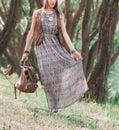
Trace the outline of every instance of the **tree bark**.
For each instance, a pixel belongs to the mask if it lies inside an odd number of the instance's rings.
[[[68,27],[71,27],[69,33],[71,40],[73,39],[75,32],[76,27],[80,19],[80,18],[85,6],[85,1],[87,0],[80,0],[82,1],[78,4],[80,5],[78,6],[76,11],[72,19],[72,23],[71,26]]]
[[[41,8],[43,4],[43,0],[36,0],[36,1],[38,8]]]
[[[66,29],[70,37],[70,28],[72,24],[72,13],[71,4],[71,0],[65,0],[65,4],[66,8],[65,12],[66,22]]]
[[[114,63],[119,55],[119,50],[117,50],[113,55],[111,59],[111,65]]]
[[[94,62],[96,58],[97,54],[98,44],[99,44],[98,39],[91,48],[89,54],[88,62],[87,65],[87,69],[86,73],[87,81],[89,80],[91,74],[93,69],[94,69]]]
[[[117,19],[118,13],[118,1],[114,0],[104,0],[102,6],[101,19],[100,23],[99,40],[100,45],[101,43],[100,50],[100,55],[93,71],[89,80],[89,87],[90,97],[98,102],[105,102],[106,100],[106,93],[107,79],[109,71],[110,63],[111,63],[112,45],[114,37],[115,27],[116,29],[116,24],[114,24]]]
[[[89,46],[90,45],[87,39],[88,39],[89,33],[89,25],[88,27],[89,23],[88,25],[90,17],[90,12],[91,8],[92,0],[86,0],[86,1],[85,5],[86,3],[85,8],[85,12],[82,25],[82,49],[83,63],[84,72],[86,75],[86,71],[88,60]]]
[[[16,25],[17,21],[19,17],[20,13],[19,11],[21,10],[21,0],[11,0],[10,8],[7,21],[3,31],[2,32],[0,36],[0,56],[1,56],[7,47],[8,43],[9,45],[10,38],[14,31],[14,29]]]

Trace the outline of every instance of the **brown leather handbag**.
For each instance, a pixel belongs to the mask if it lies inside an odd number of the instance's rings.
[[[38,78],[37,74],[36,74],[34,69],[33,66],[29,65],[31,64],[27,65],[23,64],[24,65],[20,65],[21,69],[21,73],[19,78],[17,82],[14,84],[15,98],[16,100],[17,98],[17,92],[16,91],[18,88],[19,92],[30,93],[34,93],[36,90],[38,86],[37,81],[38,83]]]

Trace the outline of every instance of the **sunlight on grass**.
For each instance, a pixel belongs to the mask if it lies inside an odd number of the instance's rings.
[[[42,87],[39,81],[38,96],[35,95],[35,93],[31,94],[28,94],[22,93],[18,99],[14,99],[14,92],[13,85],[9,83],[9,81],[5,79],[5,77],[1,75],[0,76],[0,92],[1,90],[0,99],[0,130],[118,130],[119,128],[119,111],[118,106],[107,103],[105,104],[98,104],[94,102],[86,102],[86,99],[81,100],[83,101],[77,102],[69,107],[62,109],[60,109],[59,114],[58,116],[54,116],[50,111],[48,108],[46,99],[45,94]],[[17,77],[18,76],[14,75],[13,76],[8,78],[14,82],[17,80]]]

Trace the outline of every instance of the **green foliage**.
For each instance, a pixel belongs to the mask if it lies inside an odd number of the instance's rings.
[[[108,101],[114,103],[114,104],[118,104],[119,106],[119,68],[118,70],[119,66],[119,58],[117,58],[116,62],[112,65],[110,71],[108,81],[108,91],[107,95]]]
[[[20,27],[21,31],[22,36],[25,31],[27,26],[28,21],[27,17],[23,16],[25,17],[21,19],[20,25],[21,29]]]
[[[23,10],[26,16],[30,15],[29,14],[30,8],[29,1],[27,0],[22,0],[22,4]]]
[[[2,66],[6,68],[7,67],[9,67],[7,65],[9,64],[7,59],[3,54],[1,58],[2,59],[1,62],[2,62]]]
[[[73,13],[75,11],[76,11],[77,6],[78,6],[81,1],[82,0],[71,0],[71,5]]]
[[[75,30],[75,35],[73,41],[76,49],[80,52],[81,52],[82,44],[82,29],[81,31],[82,25],[83,15],[82,15]],[[77,31],[79,31],[78,35],[77,32]]]
[[[21,20],[19,24],[21,30],[21,34],[23,34],[25,32],[28,22],[31,22],[32,17],[29,15],[30,9],[29,1],[27,0],[22,0],[22,5],[23,11]]]
[[[117,24],[116,32],[115,33],[114,46],[114,51],[119,49],[119,24]]]
[[[5,0],[0,0],[0,8],[1,8],[3,12],[7,10],[8,12],[10,4],[10,0]],[[4,5],[4,8],[2,5],[2,1],[3,1]],[[5,10],[4,11],[4,9],[5,9]]]
[[[108,81],[108,91],[107,95],[108,101],[119,105],[119,79],[118,81],[119,73],[119,57],[110,69],[110,71]],[[17,25],[15,29],[20,28],[20,29],[22,36],[27,26],[28,22],[31,22],[32,18],[30,15],[30,9],[29,0],[22,0],[22,15],[20,23],[17,23]],[[82,43],[82,24],[84,13],[84,11],[80,19],[76,28],[75,32],[75,38],[73,40],[74,43],[76,48],[79,52],[81,51]],[[91,16],[93,16],[93,15],[95,16],[90,18],[92,18],[92,20],[90,24],[89,31],[91,31],[94,25],[96,17],[97,14],[95,13],[96,7],[99,7],[102,1],[103,0],[93,0],[93,2],[91,10]],[[119,49],[119,25],[118,23],[116,30],[114,44],[114,52]],[[71,0],[72,13],[76,11],[76,9],[81,1],[82,0]],[[2,61],[3,67],[7,67],[8,63],[8,62],[4,55],[2,57]],[[92,41],[90,43],[90,49],[94,44],[97,39],[98,39],[98,35],[96,35]],[[5,5],[6,9],[9,9],[10,1],[11,0],[4,0]],[[19,43],[18,34],[14,33],[15,43],[16,44],[18,44]],[[4,12],[4,8],[2,6],[1,1],[3,0],[0,0],[0,7]],[[65,11],[65,4],[63,3],[61,7],[63,11],[64,9]],[[76,32],[79,30],[78,36],[76,36],[77,35]],[[98,1],[99,3],[96,2]]]
[[[119,106],[119,68],[118,70],[119,66],[119,57],[118,57],[113,65],[111,66],[109,75],[108,80],[108,90],[107,97],[108,101],[114,104],[118,104]],[[114,54],[119,48],[119,24],[117,24],[117,26],[115,34],[114,45],[113,43],[114,47]]]

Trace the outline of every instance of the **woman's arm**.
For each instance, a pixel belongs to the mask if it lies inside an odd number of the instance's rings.
[[[35,10],[37,11],[34,11],[32,17],[32,21],[31,26],[26,39],[26,43],[23,53],[21,60],[22,61],[27,61],[28,60],[28,56],[30,51],[33,40],[35,29],[35,25],[37,21],[37,14],[39,10]]]
[[[61,27],[63,36],[65,41],[71,52],[75,50],[76,50],[67,32],[66,29],[64,21],[64,15],[62,13],[60,16]]]
[[[26,39],[26,45],[24,49],[24,51],[30,51],[33,39],[35,28],[36,21],[37,17],[37,11],[34,11],[33,15],[32,16],[32,21],[31,26]]]
[[[73,55],[76,60],[80,60],[81,59],[82,61],[82,57],[81,54],[77,51],[76,50],[72,42],[71,41],[71,40],[66,30],[65,24],[64,21],[64,16],[65,15],[61,14],[60,18],[61,22],[60,20],[61,24],[61,27],[63,36],[68,47],[69,47],[70,51]]]

